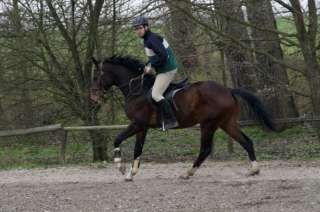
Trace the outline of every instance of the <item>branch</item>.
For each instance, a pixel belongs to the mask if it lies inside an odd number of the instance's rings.
[[[239,24],[244,25],[244,26],[254,28],[258,30],[263,31],[274,33],[287,37],[296,37],[296,34],[291,34],[287,33],[272,29],[266,28],[263,26],[259,26],[253,25],[247,22],[243,21],[240,20],[231,16],[225,14],[217,10],[214,10],[215,13],[224,18],[228,18],[227,19]],[[203,10],[209,11],[212,12],[214,11],[211,8],[205,7],[201,5],[193,3],[191,3],[193,7],[197,7]],[[178,6],[175,7],[179,8]],[[167,1],[169,0],[165,0]]]
[[[101,11],[104,1],[105,0],[96,0],[95,4],[93,9],[92,6],[91,1],[88,1],[90,13],[88,28],[89,26],[88,33],[88,39],[86,56],[85,61],[85,77],[86,79],[90,79],[92,63],[91,58],[93,55],[95,47],[97,41],[98,31],[98,24]]]
[[[78,83],[80,86],[81,90],[84,90],[85,88],[85,78],[83,74],[82,69],[81,61],[79,53],[77,49],[76,40],[73,40],[68,33],[67,29],[65,27],[62,23],[55,9],[52,4],[51,0],[46,0],[46,2],[49,8],[51,14],[58,26],[59,30],[66,41],[70,51],[71,51],[73,62],[74,60],[76,74]]]
[[[307,34],[307,32],[305,26],[303,14],[301,8],[301,6],[299,0],[290,0],[291,4],[294,9],[293,15],[297,31],[298,35],[298,36],[300,43],[303,43],[305,41]]]
[[[294,9],[288,4],[284,2],[281,0],[272,0],[274,1],[281,5],[282,6],[287,9],[291,12],[294,13]]]
[[[309,37],[312,43],[312,46],[315,46],[316,44],[317,27],[318,27],[317,24],[318,20],[316,4],[314,0],[308,0],[309,18],[309,32],[308,30]]]
[[[274,62],[289,68],[293,70],[301,72],[300,71],[300,70],[293,66],[291,66],[285,63],[284,61],[280,60],[268,53],[260,50],[255,49],[247,45],[243,42],[240,41],[240,40],[233,37],[228,34],[224,33],[221,31],[216,29],[210,25],[205,23],[197,18],[196,18],[193,16],[189,16],[190,19],[201,26],[213,32],[219,36],[223,38],[226,38],[233,43],[238,45],[243,48],[251,52],[253,52],[261,54],[266,56],[272,60]],[[184,8],[179,8],[181,11],[188,15],[189,13],[184,10]],[[226,43],[226,41],[222,40],[222,42]]]

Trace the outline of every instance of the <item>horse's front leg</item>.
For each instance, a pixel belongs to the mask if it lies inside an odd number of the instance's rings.
[[[120,146],[123,141],[128,138],[137,133],[141,131],[142,129],[137,123],[133,122],[121,133],[116,137],[114,144],[114,162],[116,163],[117,167],[123,175],[124,173],[125,175],[125,167],[122,163]]]
[[[147,129],[144,130],[136,134],[136,141],[134,151],[134,159],[131,168],[126,177],[126,181],[131,181],[133,180],[133,176],[137,174],[140,164],[140,157],[142,154],[143,148],[145,141],[145,140],[147,133]]]

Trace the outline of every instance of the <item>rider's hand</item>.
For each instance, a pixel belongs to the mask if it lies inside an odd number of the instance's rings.
[[[148,65],[144,67],[144,73],[147,74],[154,74],[154,69],[149,65]]]

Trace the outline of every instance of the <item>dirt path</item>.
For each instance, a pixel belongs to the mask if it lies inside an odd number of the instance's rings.
[[[247,164],[243,162],[211,162],[206,162],[191,180],[182,180],[177,177],[190,167],[190,163],[156,164],[143,164],[140,171],[133,182],[124,182],[124,177],[112,166],[105,168],[79,167],[68,167],[44,169],[3,171],[0,172],[0,211],[82,211],[138,211],[150,212],[155,211],[179,211],[183,212],[200,211],[299,211],[320,211],[320,161],[312,162],[290,162],[274,161],[261,163],[262,173],[258,176],[246,178]]]

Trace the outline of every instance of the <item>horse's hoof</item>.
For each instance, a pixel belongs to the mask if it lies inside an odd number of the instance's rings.
[[[134,170],[134,168],[131,172],[134,177],[138,172],[138,170]]]
[[[188,176],[194,176],[194,175],[197,170],[197,168],[192,168],[188,170],[187,173]]]
[[[126,167],[123,165],[122,164],[119,168],[119,172],[120,171],[122,175],[125,175],[126,171]]]
[[[179,179],[187,180],[191,178],[190,177],[189,175],[182,175],[178,177],[180,178]]]
[[[132,182],[133,180],[132,176],[131,178],[126,177],[125,180],[125,182]]]
[[[133,176],[131,172],[131,171],[126,175],[125,180],[127,182],[133,181]]]
[[[258,175],[259,175],[260,171],[261,170],[250,170],[252,171],[248,171],[250,172],[245,175],[248,177]]]

